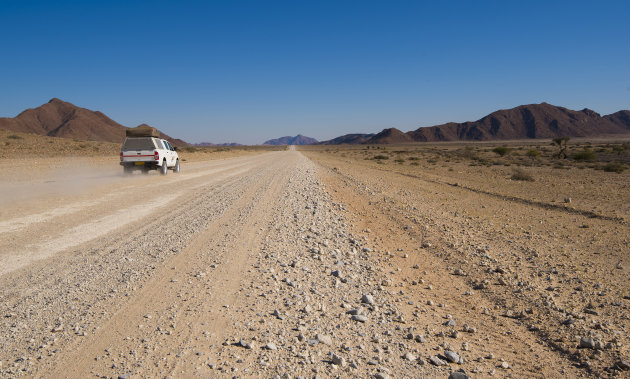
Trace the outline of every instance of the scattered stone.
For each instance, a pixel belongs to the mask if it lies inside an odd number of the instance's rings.
[[[364,294],[361,299],[361,302],[366,304],[373,305],[374,303],[374,299],[372,295],[368,294]]]
[[[442,366],[447,365],[447,363],[436,356],[432,356],[429,358],[429,362],[437,366]]]
[[[239,339],[238,345],[247,349],[254,349],[255,345],[254,342],[248,342],[242,339],[240,341]]]
[[[425,337],[424,336],[419,334],[420,335],[416,335],[414,339],[416,340],[414,341],[421,343],[425,343],[426,341]]]
[[[414,361],[418,358],[416,356],[409,352],[408,352],[403,356],[403,360],[404,359],[408,361]]]
[[[346,362],[345,358],[337,355],[338,354],[332,353],[331,354],[331,360],[332,364],[343,367],[345,367],[346,363]]]
[[[352,315],[360,315],[364,314],[364,312],[363,308],[356,308],[348,311],[345,313]]]
[[[469,377],[466,373],[462,372],[452,372],[448,377],[448,379],[469,379]]]
[[[625,360],[621,360],[615,363],[615,367],[619,370],[623,371],[627,371],[630,370],[630,362]]]
[[[455,269],[453,273],[453,275],[460,276],[467,276],[467,275],[463,270],[459,269]]]
[[[268,342],[265,346],[265,349],[270,350],[277,350],[277,346],[272,342]]]
[[[315,339],[320,343],[327,345],[332,345],[332,338],[329,336],[328,335],[316,334]]]
[[[580,340],[579,347],[582,348],[586,348],[595,350],[599,350],[603,348],[601,341],[598,340],[591,337],[581,337]]]
[[[462,364],[463,362],[463,360],[460,355],[454,352],[449,350],[445,350],[444,355],[449,362],[454,363]]]
[[[369,319],[366,316],[362,315],[353,315],[351,318],[352,320],[364,323],[365,322]]]

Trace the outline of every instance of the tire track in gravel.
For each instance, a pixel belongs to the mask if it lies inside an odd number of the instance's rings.
[[[479,341],[479,337],[471,338],[469,344],[478,355],[480,351],[488,353],[502,351],[506,359],[520,377],[577,377],[587,373],[575,370],[573,359],[529,329],[529,316],[520,317],[518,312],[527,307],[519,307],[508,315],[500,310],[506,308],[505,300],[515,300],[503,292],[503,302],[499,302],[500,297],[488,292],[488,287],[513,288],[509,285],[485,284],[486,290],[472,291],[478,277],[467,260],[458,257],[459,247],[449,238],[451,230],[438,225],[443,211],[436,207],[430,194],[444,196],[445,192],[438,189],[442,186],[458,190],[440,182],[426,181],[430,185],[413,190],[426,195],[426,204],[416,204],[420,210],[416,209],[413,202],[401,189],[399,182],[390,182],[387,176],[382,184],[376,175],[370,177],[364,172],[360,175],[337,161],[331,162],[318,159],[318,163],[330,173],[338,198],[360,214],[373,216],[364,218],[362,222],[365,228],[378,236],[379,244],[390,245],[391,252],[395,246],[404,247],[405,254],[391,254],[389,266],[397,269],[390,272],[395,283],[401,287],[409,286],[409,291],[416,292],[425,299],[431,299],[431,307],[426,307],[431,313],[435,298],[442,299],[450,314],[456,319],[466,319],[491,343]],[[411,286],[419,286],[418,276],[430,284],[419,291]],[[439,323],[429,317],[421,321],[435,328]],[[480,373],[487,364],[480,364],[472,373]],[[382,229],[389,230],[390,236],[385,239]],[[498,374],[494,368],[484,373]],[[463,288],[470,288],[462,297]],[[425,213],[431,208],[435,214]],[[454,274],[456,266],[461,274]],[[400,173],[387,171],[395,176]],[[384,190],[390,186],[390,193]],[[517,352],[529,352],[524,355]]]
[[[135,291],[142,288],[146,279],[152,276],[163,262],[183,249],[197,233],[206,229],[211,222],[219,217],[237,201],[241,192],[248,188],[254,178],[260,178],[260,171],[280,158],[277,152],[253,158],[228,160],[217,166],[234,168],[235,163],[243,167],[218,173],[212,169],[213,176],[200,176],[188,183],[190,190],[163,208],[155,210],[153,214],[102,237],[4,275],[0,279],[3,290],[0,299],[0,313],[4,316],[0,320],[0,374],[10,377],[37,372],[49,372],[50,364],[69,342],[85,338],[80,335],[93,333],[101,322],[111,317],[111,312],[124,304]],[[62,325],[60,332],[51,331]]]
[[[92,336],[82,344],[88,349],[74,347],[69,355],[58,358],[58,366],[62,367],[52,376],[83,377],[89,373],[99,375],[119,375],[130,372],[147,376],[180,376],[184,372],[190,374],[199,366],[192,353],[203,351],[205,344],[195,343],[202,331],[213,331],[209,339],[218,345],[227,322],[224,305],[229,305],[237,294],[240,280],[239,271],[246,267],[253,247],[259,239],[269,210],[277,200],[297,153],[288,159],[272,163],[253,176],[252,182],[231,207],[209,225],[206,232],[200,235],[176,256],[165,262],[147,283]],[[210,246],[220,240],[222,252],[215,250]],[[130,351],[134,352],[133,357],[128,356]]]

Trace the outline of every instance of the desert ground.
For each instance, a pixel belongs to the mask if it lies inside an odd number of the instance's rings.
[[[546,141],[497,144],[448,144],[385,146],[181,149],[182,173],[122,176],[115,145],[70,141],[31,140],[28,136],[2,133],[0,227],[0,377],[132,378],[137,377],[299,377],[458,378],[512,377],[553,378],[628,377],[630,366],[630,260],[628,247],[630,214],[629,145],[624,141],[571,141],[568,159],[554,158],[557,148]],[[50,146],[68,143],[65,154]]]

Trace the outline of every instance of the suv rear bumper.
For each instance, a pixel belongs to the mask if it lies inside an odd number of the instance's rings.
[[[130,169],[136,168],[140,169],[141,168],[156,169],[162,165],[158,164],[162,162],[150,161],[138,161],[136,162],[120,162],[120,165]]]

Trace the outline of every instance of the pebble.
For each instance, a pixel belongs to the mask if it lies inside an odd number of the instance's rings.
[[[469,379],[469,376],[463,372],[452,372],[448,377],[448,379]]]
[[[462,364],[463,362],[463,360],[460,355],[454,352],[449,350],[445,350],[444,355],[449,362],[454,363]]]
[[[268,342],[265,346],[265,349],[270,350],[277,350],[277,346],[272,342]]]
[[[597,350],[602,349],[602,342],[591,337],[581,337],[580,340],[579,347],[581,348],[585,348]]]
[[[329,346],[332,345],[332,338],[329,336],[328,335],[316,334],[315,338],[318,342]]]
[[[437,366],[442,366],[447,365],[447,363],[436,356],[432,356],[429,358],[429,362]]]
[[[346,363],[346,362],[345,358],[338,355],[334,353],[331,353],[331,360],[332,364],[343,367],[345,367]]]
[[[403,360],[404,359],[408,361],[414,361],[418,358],[416,356],[409,352],[408,352],[403,356]]]
[[[369,319],[366,316],[362,315],[353,315],[351,318],[352,320],[364,323],[365,322]]]
[[[368,294],[364,294],[361,299],[361,302],[366,304],[373,305],[374,303],[374,299],[372,295]]]

